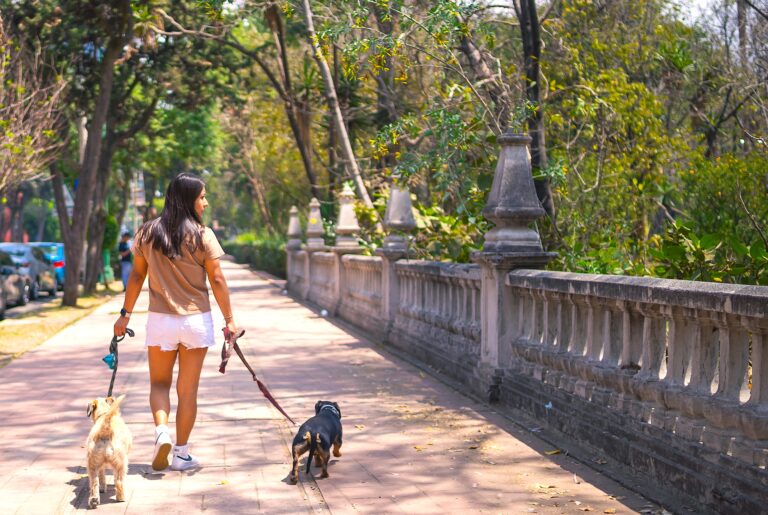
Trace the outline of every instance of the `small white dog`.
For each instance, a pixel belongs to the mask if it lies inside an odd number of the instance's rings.
[[[120,502],[125,500],[125,495],[123,482],[128,470],[128,455],[132,445],[132,436],[128,427],[120,415],[119,407],[126,395],[122,395],[116,399],[112,397],[96,399],[89,403],[86,414],[93,419],[94,424],[89,434],[86,442],[87,454],[87,466],[90,486],[89,503],[89,508],[96,508],[100,502],[99,491],[104,492],[106,488],[105,468],[109,467],[113,470],[116,493],[116,500]]]

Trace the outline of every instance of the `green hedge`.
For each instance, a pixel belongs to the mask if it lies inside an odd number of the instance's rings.
[[[277,239],[267,239],[263,240],[250,242],[241,242],[233,241],[223,242],[222,246],[227,253],[233,256],[236,262],[249,264],[255,269],[265,271],[281,278],[286,278],[286,261],[285,242]]]

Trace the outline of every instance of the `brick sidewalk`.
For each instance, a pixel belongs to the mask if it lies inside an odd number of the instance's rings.
[[[500,513],[615,513],[656,512],[658,507],[563,454],[547,455],[552,447],[497,414],[406,363],[353,336],[284,295],[273,283],[231,262],[224,262],[237,320],[248,332],[241,342],[250,361],[289,414],[300,422],[310,416],[316,399],[336,400],[341,406],[345,433],[342,457],[331,462],[328,479],[311,480],[302,473],[298,487],[286,482],[290,466],[289,444],[295,430],[263,398],[245,369],[233,355],[226,375],[218,374],[218,348],[208,354],[200,387],[198,421],[190,441],[203,466],[197,472],[151,472],[150,463],[153,438],[143,337],[148,294],[142,294],[131,321],[138,338],[122,342],[115,392],[128,394],[122,412],[135,437],[127,486],[127,502],[115,503],[111,475],[98,512],[147,514],[156,513],[450,513],[467,512]],[[87,489],[83,443],[91,425],[85,413],[87,403],[107,390],[111,371],[99,360],[107,351],[112,325],[123,300],[120,296],[0,371],[0,514],[48,514],[86,511]],[[214,308],[214,319],[220,322],[220,313]]]

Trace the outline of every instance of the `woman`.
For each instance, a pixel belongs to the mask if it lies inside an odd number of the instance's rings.
[[[136,234],[134,246],[134,266],[128,281],[123,309],[114,327],[114,335],[125,335],[132,311],[145,279],[149,274],[149,309],[146,334],[150,381],[150,404],[155,424],[155,442],[152,466],[156,471],[169,467],[169,453],[173,446],[171,469],[184,470],[198,466],[198,460],[188,452],[188,440],[196,418],[198,386],[203,363],[208,347],[215,345],[214,329],[206,281],[207,276],[227,328],[233,332],[237,331],[231,309],[228,288],[218,260],[224,253],[211,229],[203,226],[202,215],[208,205],[204,183],[193,175],[181,173],[172,180],[166,192],[164,209],[159,217],[146,223]],[[179,401],[176,413],[176,444],[172,445],[167,423],[170,406],[170,392],[177,355],[180,369],[175,383]]]

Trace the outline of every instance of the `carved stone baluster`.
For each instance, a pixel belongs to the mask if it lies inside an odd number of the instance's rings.
[[[733,431],[739,427],[740,396],[746,381],[746,374],[749,357],[748,349],[749,344],[747,331],[741,326],[740,321],[721,314],[717,320],[719,343],[719,364],[717,374],[717,390],[710,400],[704,407],[704,417],[711,424],[706,429],[702,437],[702,442],[706,445],[721,452],[729,452],[731,440],[737,434]]]
[[[712,393],[711,389],[717,363],[718,341],[718,330],[709,317],[697,312],[695,320],[690,380],[684,391],[684,395],[680,397],[682,413],[686,416],[677,421],[676,432],[685,438],[697,442],[701,441],[702,433],[706,424],[704,420],[704,411],[706,404],[710,402]]]
[[[668,338],[668,365],[667,372],[664,382],[664,401],[667,408],[679,414],[683,409],[682,398],[685,394],[684,388],[686,376],[690,374],[690,361],[694,346],[694,340],[696,336],[696,325],[693,321],[694,313],[691,309],[676,308],[667,310],[670,322]]]
[[[660,375],[665,354],[666,344],[666,320],[663,316],[658,306],[638,303],[637,309],[644,317],[643,325],[641,369],[633,378],[634,390],[637,396],[644,402],[642,419],[647,422],[663,427],[666,422],[667,413],[664,401],[663,386],[659,382]]]
[[[742,317],[742,325],[751,331],[752,354],[752,386],[748,402],[740,408],[739,425],[742,432],[750,441],[743,444],[733,446],[733,454],[759,467],[765,468],[768,463],[768,452],[765,445],[753,442],[763,442],[768,440],[768,322],[764,319],[758,319]]]

